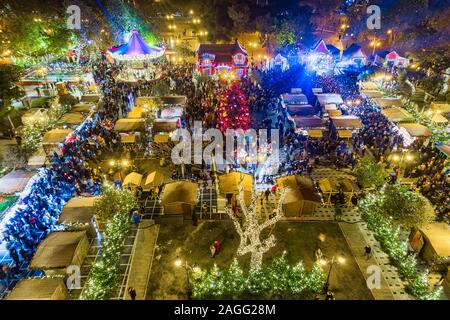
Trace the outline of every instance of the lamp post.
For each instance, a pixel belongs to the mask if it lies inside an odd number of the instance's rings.
[[[177,268],[180,267],[184,267],[185,271],[186,271],[187,287],[187,291],[188,299],[192,298],[191,297],[191,291],[190,278],[189,271],[198,272],[199,270],[199,268],[194,263],[192,266],[188,264],[187,260],[186,259],[183,265],[183,261],[179,258],[177,258],[174,263]]]
[[[410,162],[414,159],[414,156],[410,153],[402,151],[400,155],[398,154],[393,154],[391,159],[392,159],[393,162],[398,163],[399,172],[398,176],[400,176],[397,178],[401,178],[402,172],[403,174],[402,170],[401,170],[405,161]]]
[[[333,267],[336,264],[344,264],[346,259],[340,256],[337,257],[333,256],[330,263],[330,267],[328,273],[326,282],[324,286],[324,293],[327,293],[330,283],[330,278]],[[326,260],[322,260],[321,259],[320,264],[324,265],[326,264]]]

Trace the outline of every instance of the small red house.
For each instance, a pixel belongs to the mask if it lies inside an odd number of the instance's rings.
[[[241,46],[237,40],[232,44],[201,44],[197,50],[197,69],[199,73],[210,76],[231,72],[236,75],[236,77],[240,78],[247,75],[247,64],[248,62],[246,50]]]

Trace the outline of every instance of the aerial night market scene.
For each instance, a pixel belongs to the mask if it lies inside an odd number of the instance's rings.
[[[232,314],[277,315],[280,301],[299,306],[307,301],[336,300],[372,301],[379,300],[450,300],[450,2],[437,0],[6,0],[0,0],[0,300],[64,300],[70,304],[91,300],[130,300],[144,300],[156,310],[166,305],[166,315],[226,319],[227,310]],[[227,305],[204,307],[223,300]]]

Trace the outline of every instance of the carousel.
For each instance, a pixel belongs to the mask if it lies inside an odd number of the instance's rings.
[[[135,82],[141,80],[151,80],[157,78],[157,70],[152,62],[156,59],[164,55],[165,49],[166,48],[153,46],[146,43],[144,39],[140,35],[138,31],[134,28],[128,42],[117,47],[113,47],[108,50],[110,56],[115,62],[126,64],[119,76],[120,81]]]

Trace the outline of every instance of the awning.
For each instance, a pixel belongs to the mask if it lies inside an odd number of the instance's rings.
[[[329,93],[325,94],[316,94],[316,96],[320,105],[331,104],[343,104],[343,100],[341,95],[340,94],[332,93]]]
[[[319,180],[319,186],[320,190],[324,193],[337,192],[339,191],[335,185],[331,180],[327,178],[324,178]]]
[[[163,174],[159,172],[155,171],[150,173],[149,173],[145,179],[144,188],[143,187],[144,190],[149,189],[153,187],[159,186],[163,184],[164,180],[165,179]]]
[[[116,123],[114,127],[114,130],[120,132],[141,131],[145,130],[144,129],[144,120],[142,119],[130,119],[126,118],[128,119],[119,119]]]
[[[386,108],[381,111],[381,113],[387,117],[390,121],[395,122],[411,121],[415,118],[408,112],[405,109],[401,108]]]
[[[443,116],[440,114],[435,114],[431,119],[432,121],[436,123],[443,124],[448,123],[448,119]]]
[[[323,122],[321,118],[317,116],[307,117],[302,117],[294,116],[296,117],[292,117],[296,127],[305,129],[308,128],[321,128],[324,126]]]
[[[71,129],[55,129],[48,131],[44,136],[42,142],[44,144],[52,144],[63,143],[67,137],[72,131]]]
[[[331,109],[333,110],[328,110],[328,112],[330,116],[331,117],[335,117],[342,116],[342,112],[340,110],[336,109]]]
[[[402,103],[401,99],[397,98],[375,98],[374,100],[381,108],[396,107],[402,107],[403,103]]]
[[[313,138],[322,138],[323,136],[323,131],[318,129],[309,129],[311,130],[307,130],[308,136],[308,137]]]
[[[352,130],[337,130],[337,134],[339,138],[352,138],[352,134],[353,134]]]
[[[136,142],[136,135],[132,134],[128,135],[121,135],[121,142],[127,144],[131,144]]]
[[[338,117],[331,117],[332,122],[336,128],[363,128],[363,125],[361,121],[358,117],[354,116],[340,116]]]
[[[425,126],[422,125],[417,123],[403,123],[399,125],[400,128],[404,128],[411,137],[428,137],[432,135],[431,131]]]
[[[448,103],[446,103],[432,102],[430,108],[435,111],[440,111],[442,113],[450,113],[450,104]]]
[[[129,174],[124,178],[122,186],[123,184],[124,188],[125,186],[136,187],[140,186],[142,181],[143,175],[140,174],[136,172],[133,172]]]
[[[143,112],[138,110],[134,110],[134,108],[132,111],[128,113],[127,118],[132,119],[138,119],[142,118],[142,114]]]

